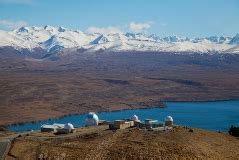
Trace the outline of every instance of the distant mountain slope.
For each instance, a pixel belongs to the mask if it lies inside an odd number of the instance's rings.
[[[183,38],[175,36],[164,37],[160,37],[154,34],[148,35],[141,33],[129,33],[121,34],[123,33],[107,34],[91,34],[80,31],[73,30],[60,27],[45,26],[43,27],[22,27],[13,31],[8,32],[6,31],[0,31],[0,47],[4,47],[8,46],[12,47],[21,52],[26,49],[32,52],[36,48],[40,48],[46,52],[50,53],[64,49],[80,49],[90,52],[103,51],[113,52],[124,51],[141,51],[176,52],[185,52],[208,53],[239,53],[239,34],[233,37],[229,37],[221,36],[222,37],[213,36],[204,38],[200,38],[190,39],[186,37]]]

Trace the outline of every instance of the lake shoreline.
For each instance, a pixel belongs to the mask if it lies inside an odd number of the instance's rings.
[[[89,112],[84,112],[82,113],[77,113],[67,114],[60,116],[53,117],[45,119],[44,119],[33,121],[18,122],[10,124],[5,125],[1,125],[0,127],[2,127],[8,129],[9,127],[16,126],[20,126],[26,124],[33,123],[31,124],[38,123],[39,123],[43,121],[48,121],[52,119],[61,119],[65,117],[76,116],[78,116],[83,115],[88,113]],[[146,106],[137,108],[133,108],[117,109],[111,110],[105,111],[107,110],[99,111],[94,111],[97,113],[110,113],[123,111],[139,109],[139,110],[143,110],[155,108],[163,108],[167,107],[165,103],[161,101],[162,103],[162,105],[160,106]]]
[[[223,99],[221,100],[202,100],[186,101],[178,100],[180,101],[175,100],[169,101],[171,100],[165,101],[161,101],[163,104],[163,106],[152,106],[148,107],[148,106],[136,108],[119,109],[104,111],[99,111],[95,113],[98,113],[107,112],[107,113],[123,111],[129,110],[133,110],[138,109],[142,110],[154,108],[163,108],[167,107],[166,103],[172,103],[176,102],[183,103],[183,102],[188,103],[199,103],[216,102],[220,102],[233,101],[237,101],[237,99]],[[51,117],[46,119],[42,119],[34,121],[32,121],[16,122],[11,124],[1,125],[2,129],[3,128],[9,129],[7,128],[14,126],[18,126],[30,123],[34,124],[35,123],[39,123],[43,121],[48,121],[52,119],[61,119],[65,117],[73,116],[77,116],[86,114],[89,112],[85,112],[83,113],[76,113],[66,114],[61,116]]]
[[[191,100],[193,101],[188,100],[190,101],[186,100],[187,101],[179,100],[175,100],[169,101],[171,100],[166,101],[162,101],[163,103],[174,102],[178,102],[193,103],[200,103],[215,102],[222,102],[231,101],[235,101],[239,100],[239,99],[220,99],[222,100],[218,99],[220,100],[216,99],[218,100]]]
[[[219,128],[215,127],[215,123],[213,130],[216,131],[226,131],[232,124],[239,125],[236,120],[231,121],[224,116],[232,116],[236,117],[238,113],[236,112],[239,100],[227,100],[221,101],[216,101],[211,101],[207,103],[209,101],[191,102],[174,102],[170,101],[162,102],[165,104],[164,107],[160,106],[161,107],[155,106],[140,108],[133,108],[117,110],[105,111],[101,111],[97,112],[97,113],[101,119],[109,120],[129,118],[134,114],[139,115],[142,119],[149,118],[157,119],[160,117],[161,121],[165,116],[170,115],[174,115],[177,121],[177,124],[182,125],[190,126],[198,128],[202,128],[205,127],[210,130],[210,125],[207,125],[207,122],[203,122],[198,127],[197,124],[198,119],[210,117],[215,117],[212,119],[218,119],[219,114],[221,117],[222,110],[227,112],[231,111],[220,118],[222,124],[226,121],[223,127],[221,124]],[[72,122],[76,124],[76,126],[83,126],[84,120],[86,113],[79,113],[81,114],[75,113],[77,114],[70,114],[58,117],[41,120],[37,121],[18,123],[4,126],[9,131],[15,131],[19,132],[18,128],[23,131],[28,131],[32,129],[34,130],[39,129],[41,124],[64,123]],[[184,116],[188,117],[186,122]],[[177,119],[177,115],[182,118]],[[119,115],[115,117],[114,115]],[[187,120],[192,119],[189,121]]]

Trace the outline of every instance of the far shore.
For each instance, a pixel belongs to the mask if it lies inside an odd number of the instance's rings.
[[[232,101],[236,101],[239,99],[221,99],[217,100],[202,100],[186,101],[160,101],[164,104],[160,106],[141,107],[137,108],[118,109],[105,111],[94,111],[98,113],[107,112],[117,112],[127,110],[138,110],[136,109],[144,110],[152,108],[163,108],[167,107],[166,103],[169,102],[175,102],[184,103],[182,102],[189,103],[200,103],[215,102],[219,102]],[[12,123],[13,124],[0,125],[4,128],[8,128],[12,126],[23,125],[29,123],[38,123],[42,121],[47,121],[53,119],[60,119],[65,117],[81,115],[87,114],[89,112],[86,112],[82,113],[78,113],[66,114],[61,116],[51,117],[46,119],[42,119],[34,121],[28,121]]]
[[[68,114],[60,116],[52,117],[46,119],[42,119],[34,121],[30,121],[18,122],[10,124],[2,125],[1,126],[5,128],[7,128],[11,126],[23,125],[27,123],[37,123],[43,121],[47,121],[53,119],[59,119],[70,116],[74,116],[87,114],[89,112],[85,112],[83,113],[76,113]],[[143,109],[158,108],[163,108],[167,107],[165,103],[162,103],[165,105],[161,106],[156,106],[135,108],[122,109],[118,109],[106,111],[97,111],[99,112],[95,111],[95,112],[99,113],[106,112],[117,112],[127,110],[133,110],[140,109],[145,110]]]

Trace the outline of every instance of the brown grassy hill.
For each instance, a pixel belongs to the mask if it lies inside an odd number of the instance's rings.
[[[164,53],[113,53],[111,54],[77,54],[79,57],[64,57],[58,61],[44,61],[33,59],[20,59],[10,58],[0,59],[0,125],[29,121],[33,121],[51,118],[76,113],[85,113],[91,111],[108,111],[125,109],[144,108],[155,106],[161,106],[160,101],[201,101],[214,100],[239,99],[239,55],[224,56],[208,55],[181,55]]]
[[[210,132],[198,129],[188,129],[180,127],[168,132],[152,131],[133,129],[119,130],[115,131],[107,130],[106,125],[98,128],[88,128],[78,129],[76,133],[63,136],[57,136],[50,134],[35,133],[28,136],[17,138],[15,141],[7,159],[22,159],[26,160],[31,159],[36,159],[40,157],[44,157],[48,159],[128,159],[204,159],[239,159],[239,140],[226,134]]]

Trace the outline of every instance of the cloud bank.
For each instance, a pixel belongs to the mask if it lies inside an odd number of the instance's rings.
[[[129,24],[129,29],[134,32],[138,32],[136,33],[145,31],[150,28],[151,28],[151,27],[153,23],[154,22],[149,21],[151,22],[142,23],[132,22]]]
[[[122,31],[120,27],[109,26],[107,27],[98,27],[93,26],[89,27],[86,31],[86,32],[91,33],[96,33],[105,34],[118,33],[122,33]]]
[[[86,32],[91,33],[110,34],[111,33],[122,33],[128,31],[134,32],[137,33],[143,32],[147,32],[147,30],[151,28],[151,26],[155,23],[151,21],[148,22],[143,23],[135,22],[131,22],[128,24],[124,26],[116,26],[100,27],[92,26],[87,29]]]
[[[24,21],[15,21],[3,19],[0,19],[0,28],[6,30],[11,30],[24,26],[25,26],[28,24]]]

